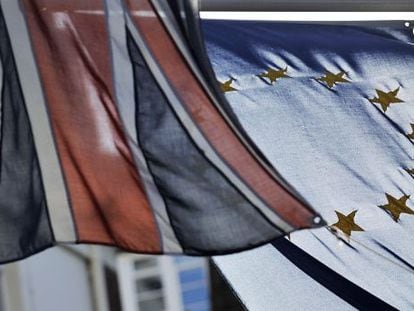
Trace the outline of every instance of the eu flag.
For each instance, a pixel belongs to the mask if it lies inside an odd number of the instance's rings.
[[[400,22],[306,23],[205,20],[204,27],[207,49],[219,83],[238,119],[263,153],[277,170],[329,223],[327,228],[296,232],[290,235],[291,242],[342,276],[394,306],[403,309],[412,308],[414,248],[414,200],[414,146],[414,51],[412,31]],[[307,298],[294,295],[290,286],[279,282],[274,272],[274,281],[265,276],[268,269],[288,270],[291,262],[280,261],[271,246],[245,255],[215,259],[232,281],[245,270],[242,262],[252,264],[258,269],[254,272],[264,276],[261,282],[249,282],[249,295],[245,286],[249,279],[248,275],[234,283],[236,289],[249,298],[246,302],[252,309],[261,310],[259,301],[266,298],[268,303],[280,299],[293,298],[303,302]],[[270,285],[274,294],[281,287],[287,288],[288,296],[265,296]],[[305,285],[309,276],[301,273],[296,276]]]

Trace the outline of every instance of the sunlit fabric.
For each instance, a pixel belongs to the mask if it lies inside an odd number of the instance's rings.
[[[229,253],[252,248],[299,229],[320,227],[325,224],[323,218],[266,161],[232,115],[223,108],[226,104],[213,79],[202,68],[198,53],[194,53],[179,16],[174,13],[180,1],[142,0],[18,0],[3,0],[0,5],[0,65],[2,93],[0,109],[0,263],[21,259],[59,243],[91,243],[115,246],[136,253],[208,255]]]
[[[395,307],[406,310],[413,308],[414,280],[414,202],[411,197],[414,193],[413,169],[414,165],[413,127],[414,121],[414,38],[411,30],[401,22],[346,23],[338,24],[219,21],[203,21],[207,49],[219,83],[239,121],[266,157],[278,171],[328,222],[328,228],[296,232],[290,235],[290,241],[341,275]],[[244,273],[243,265],[249,262],[257,262],[255,274],[268,275],[268,261],[289,268],[293,263],[278,260],[270,246],[259,251],[253,251],[237,259],[216,259],[232,281]],[[258,301],[269,285],[266,278],[252,280],[253,276],[237,280],[235,287],[250,306],[256,306],[255,310],[264,310],[251,292],[256,293]],[[297,292],[292,284],[281,282],[273,285],[291,289],[291,295]],[[296,277],[308,283],[307,274],[302,271]],[[305,306],[307,297],[299,297],[297,301]],[[230,269],[229,261],[237,265]]]

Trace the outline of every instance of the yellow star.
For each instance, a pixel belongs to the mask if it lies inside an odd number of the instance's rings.
[[[398,222],[400,217],[400,214],[404,213],[407,214],[414,215],[414,210],[408,207],[406,203],[410,196],[406,195],[402,196],[401,198],[397,199],[390,195],[386,193],[386,197],[388,201],[388,204],[380,206],[379,207],[383,209],[392,217],[394,221]]]
[[[408,138],[414,140],[414,124],[410,124],[412,131],[412,133],[408,134],[407,135]]]
[[[289,78],[288,74],[287,76],[286,74],[288,70],[288,67],[284,68],[286,69],[281,69],[277,70],[270,68],[269,67],[268,71],[260,74],[258,76],[262,78],[267,78],[269,79],[271,84],[281,78]]]
[[[403,103],[404,101],[398,98],[397,95],[400,89],[399,86],[398,88],[394,90],[387,93],[383,91],[376,89],[377,95],[378,96],[368,100],[373,104],[376,103],[380,104],[383,111],[386,112],[387,108],[392,104],[399,103]]]
[[[357,210],[355,210],[350,213],[351,214],[345,215],[337,211],[335,211],[336,214],[338,218],[338,221],[330,227],[334,227],[340,230],[345,234],[348,236],[351,236],[351,232],[354,231],[365,231],[360,226],[355,223],[354,219],[357,212]]]
[[[333,72],[327,71],[326,70],[325,76],[318,78],[316,79],[319,81],[326,83],[329,88],[333,88],[335,86],[339,83],[350,83],[350,81],[344,78],[344,75],[347,74],[343,71],[340,72],[336,74],[331,73]]]
[[[220,83],[220,87],[222,91],[222,92],[226,93],[225,92],[237,91],[236,89],[231,86],[231,85],[234,80],[235,79],[231,78],[230,79],[224,82],[223,83],[219,82]]]

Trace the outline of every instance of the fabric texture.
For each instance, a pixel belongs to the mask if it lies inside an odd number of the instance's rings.
[[[1,109],[0,170],[0,257],[2,261],[21,258],[27,254],[31,254],[52,245],[53,237],[47,212],[46,203],[41,174],[34,145],[33,137],[25,106],[10,42],[2,13],[0,11],[0,51],[2,84],[1,101],[0,105]]]
[[[89,243],[111,245],[133,252],[155,254],[183,254],[200,255],[223,254],[251,248],[298,229],[323,226],[323,220],[257,152],[253,143],[240,133],[240,129],[221,107],[222,97],[218,98],[210,91],[215,82],[201,73],[197,55],[193,54],[188,37],[167,2],[155,0],[95,0],[91,1],[21,0],[3,0],[0,5],[5,15],[0,17],[1,31],[0,43],[2,64],[0,206],[0,263],[16,260],[58,243]]]
[[[164,95],[156,84],[131,37],[128,41],[135,74],[137,106],[136,110],[139,141],[157,185],[166,202],[172,224],[176,230],[177,236],[187,254],[205,254],[209,249],[224,250],[233,247],[237,249],[247,245],[257,245],[274,238],[277,229],[264,219],[254,207],[248,204],[245,200],[208,161],[196,147],[169,107]],[[209,215],[204,215],[207,210]]]
[[[403,22],[340,23],[336,24],[325,23],[244,21],[209,21],[203,22],[207,49],[221,87],[240,122],[267,158],[296,190],[303,195],[328,223],[328,228],[299,231],[290,235],[290,241],[324,264],[369,292],[400,309],[413,309],[413,228],[414,222],[413,184],[414,150],[413,146],[414,100],[412,71],[414,67],[412,29],[406,27]],[[259,251],[248,256],[250,260],[260,262],[264,260]],[[267,289],[268,283],[263,279],[255,290]],[[267,266],[263,265],[256,273],[267,274]],[[269,252],[265,258],[273,258]],[[280,264],[275,257],[275,265]]]

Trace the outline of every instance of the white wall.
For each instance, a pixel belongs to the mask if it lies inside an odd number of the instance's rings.
[[[25,260],[2,266],[3,276],[4,294],[6,302],[6,311],[108,311],[105,279],[103,275],[102,263],[110,261],[114,258],[114,250],[102,250],[98,246],[77,246],[75,247],[56,247],[35,255]]]

